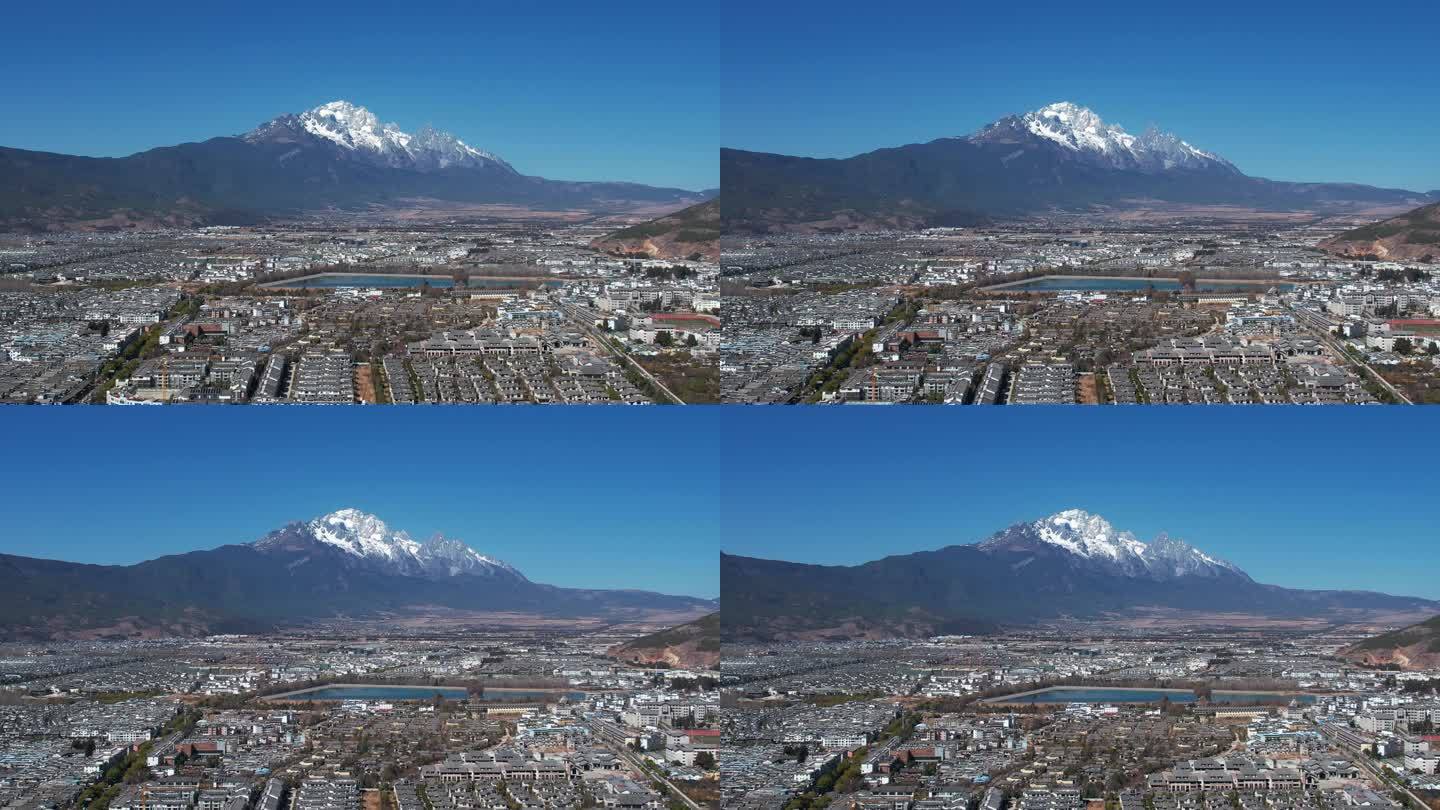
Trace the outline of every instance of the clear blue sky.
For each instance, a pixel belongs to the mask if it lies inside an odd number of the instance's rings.
[[[718,4],[633,1],[618,3],[435,0],[417,4],[260,0],[238,4],[175,2],[114,3],[87,1],[60,5],[11,4],[6,7],[4,48],[0,48],[0,146],[112,157],[166,145],[246,132],[266,120],[343,97],[410,131],[428,123],[503,157],[524,173],[569,180],[621,180],[697,189],[718,186]]]
[[[1083,105],[1136,133],[1153,123],[1232,161],[1248,174],[1285,180],[1358,182],[1423,191],[1440,189],[1440,159],[1435,151],[1440,124],[1440,72],[1433,57],[1440,4],[1408,0],[1376,6],[1318,4],[1293,0],[1187,3],[1122,0],[1103,2],[962,3],[922,0],[894,7],[859,7],[809,0],[782,3],[730,0],[724,16],[722,145],[732,147],[820,157],[843,157],[879,148],[969,133],[994,120],[1065,99]]]
[[[1435,520],[1435,494],[1440,488],[1440,437],[1434,412],[1424,408],[1259,407],[1085,408],[729,408],[723,445],[722,549],[728,553],[827,564],[855,564],[889,555],[975,542],[1011,524],[1074,508],[1089,510],[1147,541],[1162,531],[1236,563],[1261,582],[1292,587],[1362,589],[1440,599],[1440,531]]]
[[[0,552],[95,563],[129,563],[166,554],[256,540],[272,529],[344,507],[364,509],[421,540],[438,531],[513,564],[534,581],[573,587],[634,588],[709,598],[718,596],[718,410],[702,408],[458,408],[258,407],[181,407],[158,409],[12,408],[3,413],[4,462],[0,467]]]

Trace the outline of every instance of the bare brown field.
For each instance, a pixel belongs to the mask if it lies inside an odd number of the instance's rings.
[[[344,629],[348,632],[376,632],[407,629],[435,631],[470,630],[486,628],[512,630],[543,630],[560,628],[584,630],[620,625],[653,625],[668,627],[694,620],[710,612],[705,610],[689,611],[663,610],[637,611],[631,614],[599,618],[549,617],[507,611],[459,611],[437,606],[413,606],[405,612],[372,619],[333,620],[321,623],[320,628]]]
[[[357,392],[361,402],[368,404],[375,404],[377,400],[371,364],[365,363],[357,365],[356,374],[356,382]]]
[[[554,221],[579,222],[594,216],[593,212],[576,209],[546,210],[511,204],[467,204],[425,199],[408,199],[399,202],[396,206],[372,209],[367,216],[387,221],[419,223],[441,219],[448,220],[467,217],[488,218],[517,222],[536,221]]]
[[[1273,617],[1237,612],[1190,612],[1161,608],[1139,608],[1124,614],[1117,614],[1107,618],[1106,623],[1133,629],[1172,630],[1205,628],[1267,630],[1321,630],[1338,626],[1357,628],[1386,627],[1423,620],[1431,616],[1428,612],[1399,611],[1390,613],[1322,618],[1308,617]]]

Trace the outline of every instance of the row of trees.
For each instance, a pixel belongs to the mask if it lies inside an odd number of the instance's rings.
[[[655,340],[655,344],[663,348],[670,348],[678,344],[675,337],[670,331],[658,331]],[[694,334],[689,334],[683,342],[684,346],[692,349],[698,346],[698,340]]]
[[[1417,353],[1417,347],[1409,338],[1396,338],[1393,345],[1393,350],[1398,354],[1405,356]],[[1440,344],[1433,342],[1428,342],[1423,350],[1425,354],[1432,356],[1440,355]]]

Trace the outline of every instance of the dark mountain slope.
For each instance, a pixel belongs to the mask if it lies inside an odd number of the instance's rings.
[[[1440,665],[1440,616],[1401,629],[1380,634],[1352,645],[1340,651],[1341,656],[1355,662],[1373,666],[1397,666],[1405,670],[1422,670],[1433,669]]]
[[[501,562],[475,554],[476,564],[464,567],[451,544],[412,544],[416,548],[432,549],[450,564],[420,567],[397,558],[395,549],[414,543],[401,532],[367,538],[371,558],[343,544],[352,537],[306,535],[305,528],[321,525],[322,518],[307,524],[292,524],[251,545],[234,545],[162,557],[129,566],[100,566],[0,554],[0,575],[8,585],[0,594],[0,637],[46,638],[112,630],[117,633],[176,634],[262,630],[336,617],[364,618],[414,610],[499,611],[550,617],[592,617],[618,619],[653,610],[701,612],[714,609],[713,601],[639,591],[561,588],[532,582]]]
[[[1370,257],[1389,260],[1433,262],[1440,258],[1440,203],[1421,207],[1396,217],[1346,232],[1321,243],[1320,247],[1336,255],[1351,257]]]
[[[673,667],[714,669],[720,662],[720,613],[713,613],[695,621],[649,634],[609,649],[606,654],[621,661],[636,661],[649,664],[663,663]]]
[[[624,228],[592,241],[590,247],[611,254],[625,256],[643,255],[652,258],[685,258],[695,256],[718,261],[720,254],[720,204],[718,200],[711,200],[653,220]]]
[[[1100,520],[1101,528],[1047,535],[1058,517],[1013,526],[982,543],[893,556],[855,566],[821,566],[726,555],[721,558],[723,621],[726,640],[827,634],[920,636],[941,633],[981,632],[1004,625],[1021,625],[1060,617],[1098,618],[1150,607],[1193,613],[1234,612],[1276,617],[1304,618],[1440,608],[1440,604],[1425,600],[1363,592],[1303,591],[1256,583],[1237,568],[1167,538],[1144,544],[1112,529]]]
[[[984,217],[1008,217],[1057,211],[1122,210],[1160,205],[1223,206],[1260,210],[1339,211],[1382,205],[1419,204],[1427,195],[1407,191],[1337,183],[1291,183],[1248,177],[1226,161],[1166,134],[1151,132],[1136,138],[1075,105],[1059,104],[1022,116],[1003,119],[973,135],[877,150],[845,159],[815,159],[729,149],[721,149],[724,228],[729,232],[821,227],[874,226],[907,227],[972,224]]]
[[[225,137],[158,148],[121,158],[92,158],[0,147],[0,226],[42,228],[117,217],[140,223],[195,223],[245,221],[323,210],[398,206],[420,200],[456,204],[507,204],[551,210],[572,209],[606,211],[625,210],[638,204],[682,204],[703,199],[690,191],[619,182],[607,183],[555,181],[520,174],[499,158],[474,150],[449,135],[426,129],[412,137],[391,128],[379,129],[369,112],[340,101],[294,116],[282,116],[241,137]],[[324,118],[337,105],[357,119]],[[393,141],[370,147],[377,132]]]

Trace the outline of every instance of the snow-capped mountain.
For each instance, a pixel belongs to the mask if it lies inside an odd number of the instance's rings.
[[[463,575],[525,582],[525,577],[508,563],[479,553],[458,540],[437,535],[423,543],[416,541],[403,531],[393,530],[380,518],[356,509],[346,508],[300,523],[292,523],[270,534],[253,544],[259,550],[304,551],[308,546],[338,550],[348,562],[370,569],[399,575],[444,578]]]
[[[298,114],[282,115],[241,136],[249,143],[318,141],[333,145],[356,160],[381,167],[431,171],[453,168],[495,168],[514,174],[514,168],[493,154],[470,146],[453,135],[426,126],[414,134],[406,133],[393,123],[383,123],[368,109],[343,100],[337,100]]]
[[[417,165],[431,169],[445,169],[453,166],[472,167],[479,165],[496,165],[512,172],[513,168],[507,163],[491,153],[470,146],[451,134],[426,125],[416,132],[411,139],[409,149]]]
[[[353,211],[381,217],[401,212],[408,223],[415,216],[471,209],[475,205],[505,205],[528,211],[583,211],[610,215],[641,209],[679,210],[714,196],[684,189],[655,187],[632,182],[570,181],[520,173],[500,157],[429,126],[411,134],[355,104],[337,100],[300,113],[279,116],[246,133],[158,147],[121,158],[96,158],[0,147],[0,231],[61,228],[74,223],[119,216],[140,229],[208,224],[247,225]]]
[[[1395,615],[1420,618],[1440,613],[1440,601],[1370,592],[1306,590],[1256,582],[1236,566],[1163,534],[1148,543],[1086,511],[1073,509],[1010,526],[981,541],[888,556],[851,566],[761,559],[720,553],[725,638],[775,640],[822,637],[879,638],[985,633],[1009,626],[1032,626],[1054,622],[1095,622],[1097,627],[1130,618],[1195,620],[1203,625],[1263,626],[1275,620],[1392,621]]]
[[[1052,546],[1076,557],[1081,564],[1113,574],[1154,579],[1168,579],[1182,577],[1237,577],[1249,580],[1249,576],[1232,563],[1211,556],[1179,540],[1162,533],[1149,543],[1143,542],[1130,532],[1118,530],[1102,517],[1077,509],[1069,509],[1032,522],[1013,525],[979,544],[981,550],[1013,551]]]
[[[615,590],[561,587],[532,581],[504,562],[479,553],[457,540],[437,536],[421,543],[371,514],[355,509],[342,509],[310,520],[291,522],[256,541],[168,555],[130,565],[93,565],[0,554],[0,565],[9,598],[0,597],[0,641],[21,638],[52,640],[103,628],[112,633],[121,621],[127,633],[144,631],[169,636],[270,632],[278,628],[304,626],[315,621],[392,621],[400,616],[419,621],[435,616],[490,619],[496,614],[571,620],[595,618],[608,622],[654,621],[657,615],[694,618],[717,611],[716,600],[662,594],[636,589]],[[137,592],[151,595],[137,603]]]
[[[1058,102],[1018,116],[1008,116],[989,125],[967,139],[973,143],[1005,143],[1041,145],[1056,145],[1083,161],[1106,168],[1160,172],[1177,169],[1210,170],[1239,175],[1239,170],[1223,158],[1194,146],[1172,134],[1163,132],[1152,126],[1139,136],[1132,135],[1120,126],[1107,123],[1090,109],[1068,102]]]

